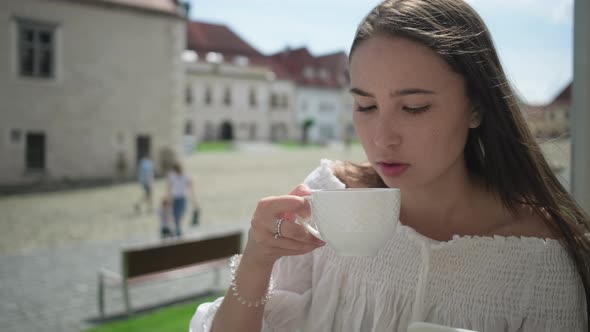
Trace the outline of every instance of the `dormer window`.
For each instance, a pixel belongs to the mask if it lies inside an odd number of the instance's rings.
[[[249,60],[248,57],[244,56],[238,56],[234,57],[234,64],[238,65],[239,66],[246,66],[249,64]]]
[[[315,71],[313,67],[305,67],[304,72],[304,74],[303,72],[305,78],[310,80],[315,78]]]
[[[215,63],[219,63],[223,62],[223,56],[221,53],[215,52],[208,52],[206,56],[206,61],[208,62]]]
[[[195,51],[191,50],[184,50],[181,57],[184,62],[196,62],[198,59],[198,55]]]

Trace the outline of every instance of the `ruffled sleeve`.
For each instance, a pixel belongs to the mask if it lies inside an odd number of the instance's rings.
[[[275,281],[275,292],[265,307],[262,332],[293,332],[305,321],[311,300],[312,275],[313,265],[313,252],[304,255],[284,257],[280,259],[274,264],[272,276]],[[346,187],[334,174],[333,169],[338,162],[326,159],[322,159],[319,166],[305,178],[304,183],[311,189],[341,189]],[[204,303],[199,306],[190,323],[190,332],[209,332],[216,312],[222,302],[223,296],[211,303]]]

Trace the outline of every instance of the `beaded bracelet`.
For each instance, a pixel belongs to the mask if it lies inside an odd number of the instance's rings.
[[[231,259],[230,263],[231,277],[231,287],[233,296],[236,296],[238,301],[244,305],[246,305],[249,307],[257,307],[265,305],[269,301],[271,297],[274,292],[274,281],[271,275],[268,288],[265,295],[258,299],[251,299],[243,296],[239,294],[237,280],[237,270],[241,259],[241,255],[234,255]]]

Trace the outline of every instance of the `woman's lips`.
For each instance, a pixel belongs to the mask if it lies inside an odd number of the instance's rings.
[[[406,171],[406,170],[409,166],[409,164],[399,163],[391,163],[379,162],[378,164],[379,168],[381,171],[382,175],[390,177],[395,177],[400,175]]]

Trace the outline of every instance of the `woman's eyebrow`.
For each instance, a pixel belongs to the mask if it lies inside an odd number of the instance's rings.
[[[371,94],[358,88],[353,87],[349,89],[350,93],[366,97],[373,97],[374,99],[374,95]]]
[[[395,91],[390,93],[390,96],[395,97],[410,95],[415,94],[435,94],[435,92],[434,91],[417,88],[406,88],[408,89],[403,89]]]
[[[435,94],[435,92],[430,90],[423,89],[417,88],[405,88],[407,89],[403,89],[392,92],[390,94],[391,97],[397,97],[415,94]],[[374,98],[374,95],[361,89],[354,87],[352,87],[349,91],[350,91],[350,93],[365,97],[370,97]]]

